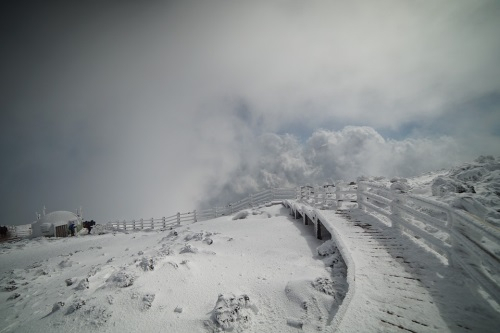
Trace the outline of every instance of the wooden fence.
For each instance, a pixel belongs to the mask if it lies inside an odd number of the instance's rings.
[[[409,235],[411,240],[421,242],[439,254],[447,258],[450,265],[461,268],[472,278],[500,304],[500,252],[493,250],[500,245],[500,228],[489,223],[465,211],[454,208],[444,203],[436,201],[427,197],[405,193],[398,189],[392,190],[375,182],[361,181],[356,184],[337,184],[334,198],[331,191],[321,187],[309,187],[301,191],[300,200],[317,208],[326,208],[335,204],[335,209],[339,209],[344,202],[356,202],[359,208],[368,212],[376,212],[386,217],[386,221],[392,227],[398,228],[403,234]]]
[[[31,224],[25,224],[27,225],[7,226],[6,226],[8,230],[7,235],[1,240],[7,240],[14,239],[23,238],[31,236],[32,232],[31,228]]]
[[[230,215],[241,210],[254,207],[268,203],[280,203],[285,199],[297,198],[297,188],[272,188],[250,195],[243,199],[222,207],[217,207],[185,213],[178,213],[168,217],[144,219],[128,221],[122,221],[108,222],[106,225],[108,229],[116,230],[153,229],[164,229],[179,225],[183,223],[193,223],[199,221],[206,220],[226,215]]]

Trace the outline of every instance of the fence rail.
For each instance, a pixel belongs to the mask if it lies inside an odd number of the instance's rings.
[[[27,225],[10,226],[6,226],[7,228],[7,235],[5,235],[4,239],[10,239],[23,238],[31,236],[32,231],[31,228],[31,224],[25,224]]]
[[[357,192],[358,208],[365,210],[372,210],[389,218],[392,226],[398,228],[404,233],[411,235],[413,240],[423,241],[426,245],[447,258],[450,265],[459,267],[466,271],[472,278],[500,304],[500,254],[491,249],[500,243],[500,229],[466,212],[454,208],[444,203],[416,195],[403,193],[371,182],[362,181],[358,183]]]
[[[365,181],[360,181],[356,184],[337,183],[334,191],[330,185],[313,187],[309,186],[299,187],[297,199],[317,209],[339,209],[346,202],[352,203],[356,201],[358,208],[368,212],[374,211],[381,215],[385,216],[390,227],[398,228],[402,234],[409,235],[412,240],[424,244],[439,254],[447,258],[450,265],[461,268],[500,304],[500,254],[495,249],[500,243],[500,228],[490,224],[466,212],[429,198],[417,195],[404,193],[399,190],[389,188],[377,183]]]
[[[185,223],[191,223],[199,221],[206,220],[226,215],[230,215],[241,210],[258,206],[263,204],[275,202],[296,197],[296,188],[272,188],[248,196],[248,197],[222,207],[216,207],[185,213],[178,213],[169,217],[144,219],[128,221],[107,222],[107,228],[114,230],[153,229],[163,229],[168,228]]]

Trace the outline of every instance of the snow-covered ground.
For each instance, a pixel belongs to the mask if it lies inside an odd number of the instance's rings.
[[[346,266],[334,241],[318,241],[313,235],[313,229],[292,218],[284,207],[277,205],[239,212],[235,214],[166,230],[105,232],[102,227],[96,228],[90,236],[84,231],[76,237],[54,239],[40,238],[0,243],[0,332],[78,332],[83,331],[116,332],[221,332],[308,332],[329,331],[335,326],[344,332],[401,331],[408,328],[415,332],[463,331],[468,332],[495,331],[495,327],[500,327],[500,306],[478,292],[478,286],[459,269],[450,267],[427,248],[414,242],[372,215],[353,208],[338,215],[334,210],[321,211],[342,251],[350,251],[348,261],[356,261],[358,278],[348,287]],[[500,158],[481,157],[475,161],[453,169],[427,173],[411,179],[369,178],[374,182],[438,200],[468,212],[498,229],[500,205]],[[357,320],[369,316],[378,316],[375,321]],[[500,244],[492,244],[491,249],[499,248]],[[357,296],[352,299],[355,284]],[[391,273],[396,268],[402,272]]]
[[[329,324],[346,290],[345,280],[346,268],[329,242],[321,248],[323,256],[318,255],[317,249],[323,242],[316,240],[308,228],[291,219],[283,206],[273,206],[251,211],[245,219],[234,219],[228,216],[167,230],[124,232],[86,235],[84,230],[78,237],[53,239],[43,238],[0,244],[0,297],[0,332],[71,332],[92,331],[119,332],[210,332],[234,327],[234,331],[257,332],[318,332]]]

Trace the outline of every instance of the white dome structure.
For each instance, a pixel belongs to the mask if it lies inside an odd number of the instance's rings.
[[[71,223],[75,223],[77,227],[81,225],[82,221],[81,217],[72,212],[66,211],[55,211],[42,216],[36,221],[32,225],[32,236],[35,237],[44,236],[67,237],[69,230],[68,228]]]

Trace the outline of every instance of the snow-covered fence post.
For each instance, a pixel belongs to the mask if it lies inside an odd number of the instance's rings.
[[[127,230],[127,225],[125,220],[123,220],[123,223],[122,221],[124,228],[124,230]]]
[[[341,189],[342,191],[341,185],[339,182],[336,187],[335,196],[337,207],[337,209],[341,209],[342,195]]]
[[[163,227],[165,230],[166,226],[166,218],[164,217],[162,217]]]
[[[448,210],[446,212],[447,223],[447,227],[449,231],[451,244],[451,248],[448,252],[448,261],[450,266],[453,267],[457,265],[455,258],[457,254],[457,250],[459,246],[457,239],[454,234],[455,234],[456,230],[455,229],[455,225],[452,211]]]
[[[195,210],[194,209],[193,214],[194,222],[197,222],[197,211]]]
[[[134,220],[132,220],[133,229],[136,229],[136,221]]]
[[[364,196],[363,192],[367,189],[365,184],[359,179],[358,178],[357,184],[358,182],[357,193],[357,199],[358,207],[360,210],[364,210],[365,209],[364,204]]]
[[[177,216],[177,224],[180,225],[181,223],[180,214],[178,211]]]
[[[143,228],[144,230],[144,221],[142,217],[140,220],[141,231]]]
[[[402,194],[398,194],[393,190],[391,194],[392,199],[390,203],[391,217],[392,226],[397,228],[400,227],[399,220],[401,218],[402,218],[401,212],[402,212],[399,206],[402,206],[406,204],[406,200]]]
[[[151,220],[151,228],[154,229],[154,218],[151,218],[150,222]]]
[[[214,207],[214,218],[217,218],[217,207]]]

